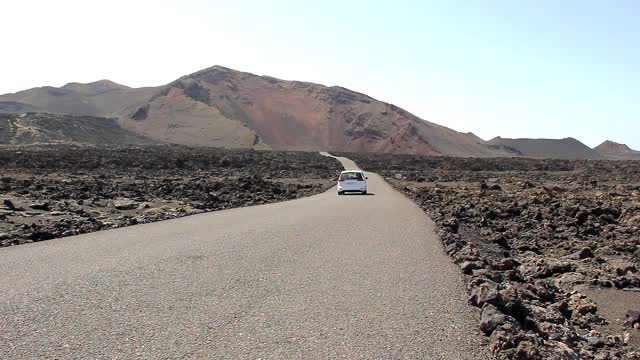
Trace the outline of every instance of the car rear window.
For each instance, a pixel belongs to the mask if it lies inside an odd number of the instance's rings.
[[[348,173],[344,173],[341,175],[344,180],[352,180],[363,181],[363,178],[362,173],[358,172],[346,172]]]

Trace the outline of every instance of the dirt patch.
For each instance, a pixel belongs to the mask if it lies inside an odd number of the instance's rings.
[[[640,303],[640,291],[627,291],[630,289],[601,288],[591,286],[587,286],[581,291],[597,303],[599,312],[607,321],[608,328],[596,329],[601,332],[606,331],[613,333],[622,334],[629,346],[640,350],[640,330],[632,331],[628,322],[628,314],[629,309],[637,308]]]
[[[482,309],[480,328],[488,336],[491,352],[501,359],[640,359],[637,341],[639,326],[617,321],[628,312],[640,311],[640,304],[634,295],[615,295],[633,293],[640,287],[640,161],[591,161],[512,159],[464,159],[375,154],[344,154],[365,170],[377,172],[418,204],[437,223],[444,249],[460,267],[466,278],[470,304]]]
[[[105,147],[44,146],[34,147],[0,148],[0,165],[2,172],[0,179],[0,246],[7,246],[168,219],[205,212],[289,200],[320,193],[334,186],[334,179],[341,170],[339,162],[316,153],[294,152],[264,152],[249,150],[230,150],[210,148],[192,148],[177,146]]]

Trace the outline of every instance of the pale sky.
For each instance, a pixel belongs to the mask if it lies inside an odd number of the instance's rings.
[[[69,82],[89,82],[104,78],[133,87],[162,85],[190,73],[214,65],[290,80],[309,81],[326,85],[340,85],[401,107],[420,117],[460,131],[471,131],[487,140],[496,136],[561,138],[572,136],[592,147],[607,139],[640,148],[640,1],[493,0],[481,1],[326,1],[277,0],[265,1],[178,1],[4,0],[2,5],[0,69],[0,94],[46,85],[61,86]]]

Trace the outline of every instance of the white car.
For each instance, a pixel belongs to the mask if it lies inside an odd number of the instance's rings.
[[[338,179],[338,195],[342,195],[346,192],[359,192],[363,194],[367,194],[367,178],[362,170],[349,170],[347,171],[342,171]]]

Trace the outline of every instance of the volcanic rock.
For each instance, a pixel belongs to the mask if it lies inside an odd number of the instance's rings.
[[[6,208],[10,210],[17,210],[15,206],[11,200],[7,199],[6,199],[2,201],[4,202],[3,203]]]
[[[38,203],[34,203],[29,205],[29,207],[35,210],[39,210],[48,211],[50,210],[50,204],[47,202],[42,202]]]
[[[634,327],[639,324],[640,324],[640,311],[634,310],[628,310],[625,315],[625,324],[630,325],[628,326]]]
[[[125,199],[117,199],[113,201],[113,205],[116,209],[121,210],[130,210],[137,209],[139,205],[140,204],[130,199],[123,198]]]
[[[627,161],[603,161],[504,159],[467,159],[397,155],[339,154],[352,159],[361,167],[389,177],[401,168],[404,175],[401,179],[390,178],[389,182],[416,202],[437,224],[444,249],[465,273],[470,304],[483,309],[482,328],[488,333],[493,329],[489,338],[489,348],[498,359],[527,358],[575,359],[580,358],[634,358],[634,349],[622,342],[623,337],[611,333],[616,325],[606,322],[597,303],[578,291],[579,287],[634,289],[640,286],[638,272],[640,257],[640,189],[636,185],[640,175],[640,163]],[[489,320],[494,309],[514,320],[495,326]],[[503,191],[489,191],[490,185],[498,183]],[[602,334],[587,335],[597,328]]]
[[[501,312],[494,306],[490,304],[484,304],[481,315],[480,329],[487,335],[490,335],[498,326],[506,324],[506,323],[517,324],[517,321],[513,317],[506,315]]]
[[[8,199],[0,210],[0,247],[81,234],[95,231],[163,220],[209,211],[293,199],[322,192],[335,185],[330,179],[335,177],[341,169],[340,162],[316,153],[257,152],[250,150],[238,150],[191,148],[176,146],[103,147],[52,145],[0,149],[0,166],[4,170],[0,183],[3,193],[20,203],[32,204],[33,211],[23,211]],[[224,158],[229,161],[230,167],[221,167],[219,161]]]

